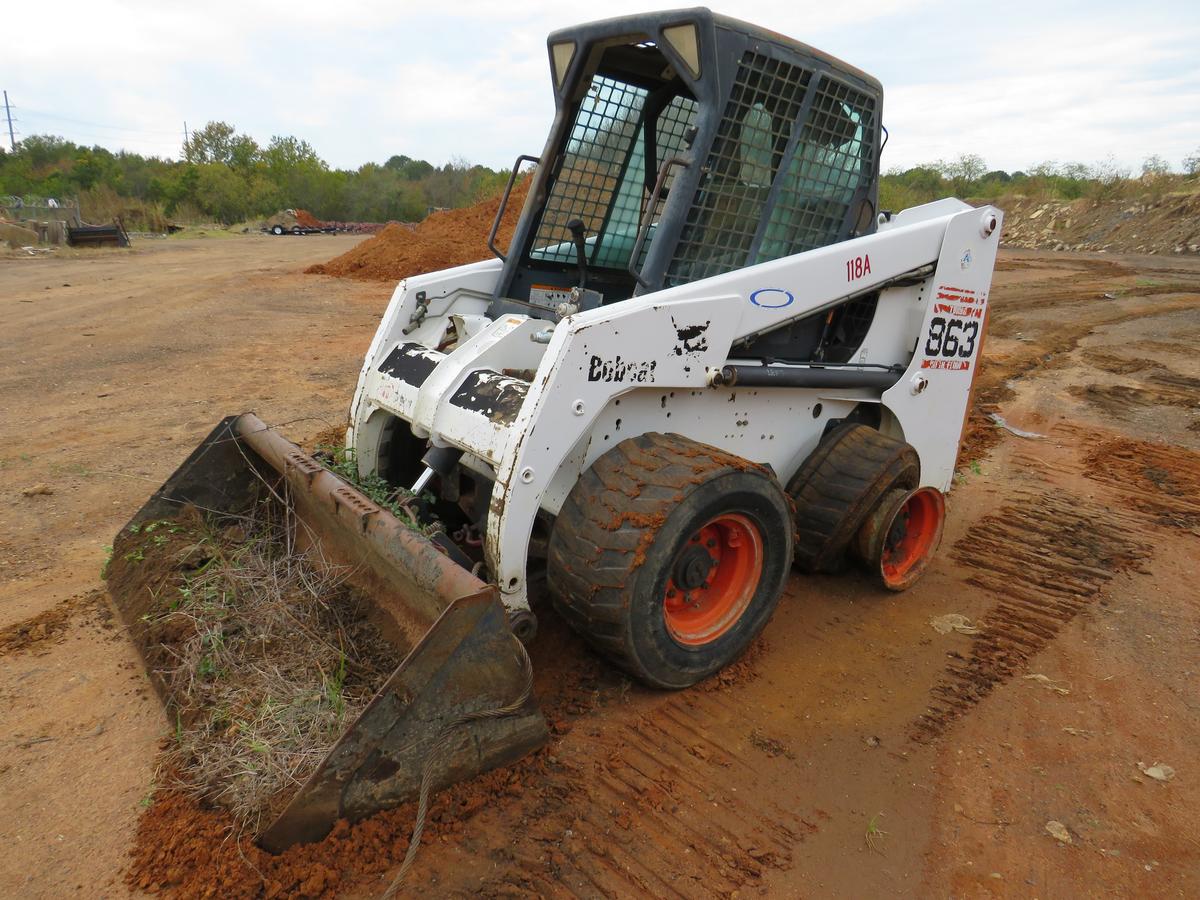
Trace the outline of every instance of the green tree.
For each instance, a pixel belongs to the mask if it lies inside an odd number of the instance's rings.
[[[387,160],[383,167],[397,172],[404,179],[410,181],[419,181],[435,171],[435,166],[424,160],[415,160],[405,155],[394,155]]]
[[[259,154],[258,145],[249,136],[237,134],[234,127],[226,122],[208,122],[203,128],[192,132],[189,139],[184,143],[183,152],[186,161],[197,164],[212,163],[219,163],[235,168],[246,169],[255,162]]]
[[[197,180],[194,198],[201,206],[203,210],[211,215],[218,221],[225,224],[231,224],[247,218],[249,209],[245,180],[227,166],[216,163],[206,163],[197,167]]]
[[[950,163],[939,161],[937,167],[940,173],[951,182],[955,193],[960,195],[968,193],[970,188],[987,172],[987,166],[982,157],[976,154],[963,154]]]
[[[303,207],[324,219],[376,221],[421,219],[429,206],[461,206],[502,188],[507,173],[456,159],[441,167],[402,155],[391,156],[383,165],[370,163],[354,171],[331,169],[308,142],[293,136],[275,136],[264,149],[229,123],[214,121],[193,133],[185,144],[183,161],[80,145],[55,135],[32,135],[11,152],[0,154],[0,194],[78,197],[94,205],[97,219],[113,213],[160,226],[167,216],[234,222],[271,214],[284,207]]]

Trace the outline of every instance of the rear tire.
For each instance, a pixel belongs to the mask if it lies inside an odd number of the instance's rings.
[[[284,235],[284,229],[282,225],[276,224],[271,229],[271,233],[277,236]]]
[[[737,659],[763,628],[776,607],[788,575],[792,546],[789,503],[778,481],[768,471],[722,451],[679,436],[652,433],[626,440],[606,453],[581,475],[560,511],[550,538],[547,574],[557,611],[598,651],[652,688],[678,689],[692,685]]]
[[[838,571],[844,566],[846,547],[884,494],[899,488],[912,489],[919,483],[920,469],[919,456],[911,445],[887,436],[866,425],[849,423],[836,427],[823,439],[789,482],[787,490],[796,505],[796,536],[795,563],[806,572]]]
[[[926,570],[941,541],[945,520],[945,504],[943,495],[935,488],[927,486],[913,490],[899,488],[886,493],[856,534],[852,547],[855,553],[888,590],[899,592],[911,587]]]

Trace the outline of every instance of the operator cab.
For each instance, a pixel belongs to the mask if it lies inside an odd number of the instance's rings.
[[[555,320],[565,301],[584,309],[716,275],[868,233],[875,229],[882,90],[878,80],[798,41],[701,9],[689,9],[611,19],[554,32],[548,39],[557,113],[509,248],[493,248],[505,263],[490,315],[514,312]],[[833,322],[804,326],[827,331]],[[796,335],[777,336],[793,347]]]

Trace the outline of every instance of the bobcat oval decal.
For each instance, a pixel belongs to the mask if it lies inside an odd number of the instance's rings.
[[[793,294],[787,290],[774,288],[758,289],[750,294],[749,298],[751,303],[762,308],[773,309],[780,309],[791,305],[795,299]]]

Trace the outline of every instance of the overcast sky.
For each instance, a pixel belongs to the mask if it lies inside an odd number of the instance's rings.
[[[223,119],[264,144],[275,133],[305,138],[330,165],[349,169],[401,153],[440,164],[454,157],[505,168],[519,152],[540,153],[553,112],[545,44],[548,31],[580,22],[677,4],[643,0],[585,4],[571,0],[486,3],[478,0],[355,2],[284,0],[112,2],[60,0],[52,4],[6,3],[0,82],[14,107],[18,136],[51,132],[84,143],[178,158],[185,119],[191,127]],[[813,44],[877,76],[885,84],[884,122],[892,135],[882,160],[886,169],[977,152],[991,167],[1015,170],[1048,160],[1096,163],[1109,157],[1136,171],[1149,154],[1161,155],[1175,168],[1200,146],[1200,0],[1114,2],[847,0],[816,2],[737,0],[713,8]]]

